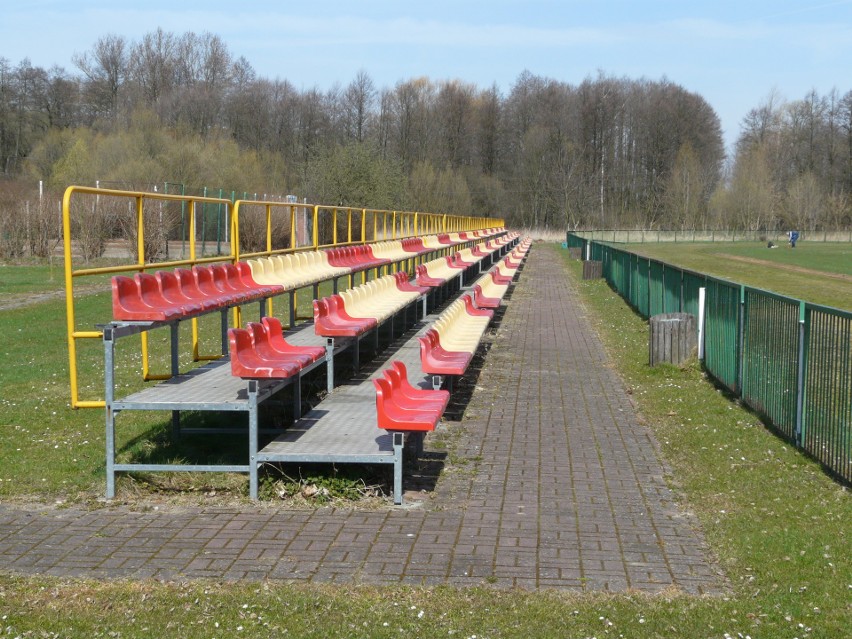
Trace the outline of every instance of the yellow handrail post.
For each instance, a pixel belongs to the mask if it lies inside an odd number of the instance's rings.
[[[188,226],[190,261],[195,263],[196,257],[195,234],[196,217],[195,214],[195,200],[190,200],[188,210]],[[198,322],[198,318],[192,318],[191,323],[193,361],[200,361]],[[238,238],[236,234],[232,234],[232,242],[238,242]],[[236,214],[233,217],[236,224]]]
[[[76,344],[74,335],[75,329],[75,318],[73,300],[72,251],[71,244],[70,209],[70,197],[75,187],[70,187],[64,192],[62,214],[64,257],[66,297],[66,323],[69,354],[69,364],[71,399],[72,408],[78,408],[78,382],[76,358]]]

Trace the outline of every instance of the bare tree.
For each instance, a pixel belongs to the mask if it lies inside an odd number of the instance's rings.
[[[138,44],[134,46],[131,55],[131,75],[138,86],[146,103],[153,107],[157,106],[160,100],[167,96],[174,86],[177,70],[178,41],[173,34],[158,28],[155,32],[146,34]]]
[[[115,119],[119,108],[119,94],[128,75],[129,56],[127,43],[121,35],[106,35],[97,40],[91,51],[73,55],[72,61],[83,73],[87,80],[85,87],[90,107],[95,117],[104,116]]]
[[[361,142],[365,140],[372,115],[377,92],[373,81],[365,70],[360,70],[353,81],[348,85],[342,95],[346,132],[348,138]]]

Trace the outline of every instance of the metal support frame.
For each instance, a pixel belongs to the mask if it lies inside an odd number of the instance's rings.
[[[115,398],[115,340],[121,337],[141,333],[163,325],[156,322],[116,322],[104,326],[103,331],[105,374],[105,414],[106,498],[115,498],[115,477],[117,472],[240,472],[249,474],[250,493],[252,498],[257,498],[258,472],[257,456],[259,443],[259,407],[263,402],[288,386],[293,386],[293,405],[295,418],[301,417],[301,378],[323,363],[329,365],[333,380],[333,349],[323,358],[302,369],[298,375],[288,378],[269,380],[242,380],[231,376],[228,362],[224,360],[211,362],[182,376],[179,371],[178,348],[179,321],[168,323],[171,334],[171,354],[172,380],[131,395],[120,400]],[[248,413],[249,456],[246,464],[122,464],[116,462],[116,415],[123,410],[171,411],[174,437],[185,433],[201,434],[235,432],[245,433],[245,429],[180,429],[180,413],[186,410]],[[200,384],[205,376],[217,376],[212,388],[219,390],[223,381],[232,387],[223,394],[217,392],[216,399],[197,399],[190,391],[185,395],[172,390],[170,394],[158,396],[158,387],[164,389],[164,393],[188,383]],[[227,374],[220,372],[221,367],[227,367]],[[241,397],[240,388],[245,388],[245,394]]]

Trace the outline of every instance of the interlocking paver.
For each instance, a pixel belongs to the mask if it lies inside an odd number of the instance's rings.
[[[499,327],[489,332],[490,347],[462,422],[442,425],[441,429],[460,429],[454,453],[464,463],[441,476],[431,499],[419,508],[364,512],[353,509],[288,510],[277,508],[166,508],[141,513],[117,506],[91,511],[38,509],[0,506],[0,569],[29,574],[100,578],[214,578],[230,580],[278,579],[334,583],[490,585],[499,587],[661,591],[673,587],[692,593],[722,592],[724,584],[707,559],[701,537],[664,482],[665,473],[652,434],[639,423],[624,388],[607,363],[605,351],[586,319],[555,247],[535,245],[504,310],[498,311]]]

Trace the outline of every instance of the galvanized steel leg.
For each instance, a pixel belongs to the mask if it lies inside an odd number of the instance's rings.
[[[332,393],[334,386],[334,338],[330,337],[326,341],[326,363],[327,385],[327,393]]]
[[[404,434],[400,432],[392,432],[393,439],[394,459],[394,504],[401,505],[403,500],[402,483],[403,461]]]
[[[171,374],[173,378],[180,374],[179,367],[179,322],[175,322],[170,325],[171,347]],[[180,411],[172,410],[172,430],[173,436],[180,436]]]
[[[111,499],[115,497],[115,416],[112,406],[114,399],[114,340],[111,328],[105,328],[103,334],[105,365],[105,392],[106,446],[106,498]]]
[[[289,292],[289,327],[292,328],[296,325],[296,291],[294,290]]]
[[[258,441],[258,404],[257,400],[258,384],[257,380],[249,380],[248,385],[249,415],[249,466],[250,498],[256,500],[258,497],[258,472],[257,463]]]
[[[299,419],[301,416],[301,372],[293,377],[291,384],[293,387],[294,419]]]

